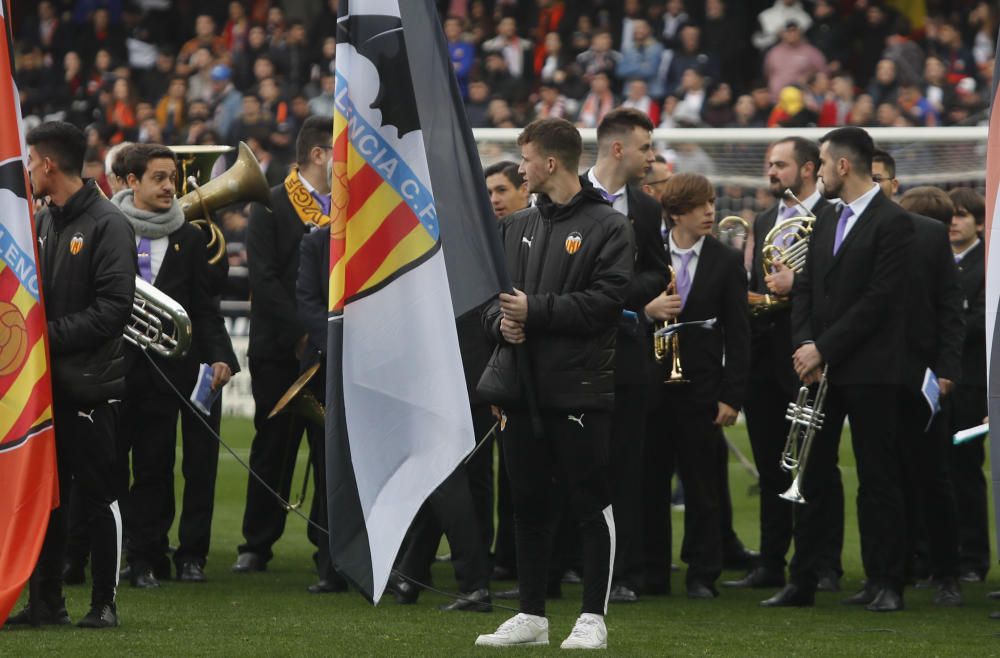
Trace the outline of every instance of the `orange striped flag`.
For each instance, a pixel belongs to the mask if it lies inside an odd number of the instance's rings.
[[[39,287],[37,246],[31,207],[18,93],[13,77],[10,27],[7,23],[8,9],[5,3],[0,5],[6,38],[0,44],[6,52],[0,53],[0,481],[4,489],[0,501],[0,625],[4,623],[35,566],[44,538],[50,512],[57,504],[58,496],[49,363],[44,308]]]

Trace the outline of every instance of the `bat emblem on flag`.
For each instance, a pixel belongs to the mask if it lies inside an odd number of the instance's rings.
[[[580,248],[582,244],[582,235],[578,232],[572,232],[567,237],[565,241],[565,249],[567,253],[571,255],[576,253]]]
[[[78,232],[72,238],[70,242],[69,248],[71,255],[75,255],[79,254],[82,249],[84,245],[84,239],[83,234]]]

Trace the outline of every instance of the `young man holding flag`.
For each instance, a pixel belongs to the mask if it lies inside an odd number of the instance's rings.
[[[521,612],[490,634],[478,636],[477,646],[548,645],[548,621],[545,617],[545,591],[551,510],[559,509],[559,495],[568,493],[580,523],[584,565],[583,611],[562,648],[603,648],[607,647],[606,612],[615,547],[615,533],[607,471],[615,388],[613,360],[616,333],[634,267],[634,244],[628,220],[612,208],[594,188],[582,188],[577,173],[582,144],[578,131],[563,119],[544,119],[531,123],[518,138],[522,156],[521,170],[532,193],[539,194],[538,204],[503,219],[501,233],[514,289],[486,307],[483,316],[485,329],[499,345],[480,381],[479,392],[489,401],[503,407],[507,418],[501,443],[506,458],[514,502]],[[565,489],[551,486],[554,476],[564,481]]]

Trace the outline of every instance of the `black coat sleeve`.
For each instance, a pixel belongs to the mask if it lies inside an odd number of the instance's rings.
[[[964,295],[958,276],[958,272],[946,233],[943,234],[937,256],[940,265],[936,269],[940,275],[937,282],[936,317],[939,350],[933,372],[939,377],[957,382],[961,379],[961,357],[965,333],[965,323],[963,308]]]
[[[323,266],[324,261],[322,250],[329,247],[328,231],[314,231],[303,238],[300,245],[300,256],[296,287],[298,318],[308,336],[308,351],[313,354],[326,351],[327,321],[329,302],[323,284],[323,278],[328,275]]]
[[[636,254],[635,273],[628,287],[626,294],[625,308],[635,311],[642,319],[645,305],[665,290],[669,280],[669,260],[660,234],[659,225],[660,214],[659,207],[652,198],[646,198],[644,194],[629,199],[640,205],[633,214],[636,219],[632,225],[634,233]]]
[[[250,287],[253,298],[251,302],[258,306],[259,312],[274,325],[282,328],[283,344],[294,345],[305,332],[297,317],[294,297],[288,294],[281,284],[281,275],[278,248],[280,243],[276,215],[259,203],[254,203],[249,218],[247,232],[247,261]]]
[[[722,305],[724,316],[720,319],[723,325],[725,334],[725,362],[721,387],[719,396],[721,401],[738,410],[743,404],[750,360],[750,330],[746,275],[741,256],[738,252],[730,252],[727,256]]]
[[[814,261],[813,253],[816,240],[811,238],[807,251],[807,258],[802,270],[795,275],[792,296],[791,324],[793,348],[813,340],[813,335],[811,323],[812,305],[812,294],[811,265]]]
[[[198,230],[194,228],[190,233],[185,250],[188,260],[188,265],[195,274],[192,278],[191,305],[189,312],[192,320],[193,340],[201,357],[209,364],[220,362],[226,363],[234,375],[239,371],[239,365],[218,304],[218,299],[213,293],[214,282],[212,266],[208,264],[206,243]]]
[[[135,291],[136,263],[136,247],[131,226],[121,217],[104,218],[101,224],[90,264],[94,301],[85,309],[47,322],[50,350],[52,354],[65,354],[97,348],[110,339],[122,336],[126,325],[131,315]]]

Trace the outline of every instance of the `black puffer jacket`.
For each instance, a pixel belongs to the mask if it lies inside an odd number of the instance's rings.
[[[628,220],[609,206],[594,189],[584,189],[562,207],[543,197],[537,205],[504,218],[500,226],[508,267],[514,286],[528,295],[528,316],[525,325],[526,353],[530,356],[539,408],[561,410],[612,409],[614,404],[614,370],[615,336],[634,266],[634,242]],[[508,407],[525,407],[514,348],[502,340],[499,328],[501,313],[496,299],[484,308],[483,321],[486,331],[498,344],[477,388],[487,401]]]
[[[70,399],[77,402],[96,402],[123,396],[126,367],[122,333],[131,313],[134,295],[137,257],[133,230],[119,210],[89,181],[61,207],[44,208],[38,214],[39,255],[52,365],[54,393],[57,399]]]

